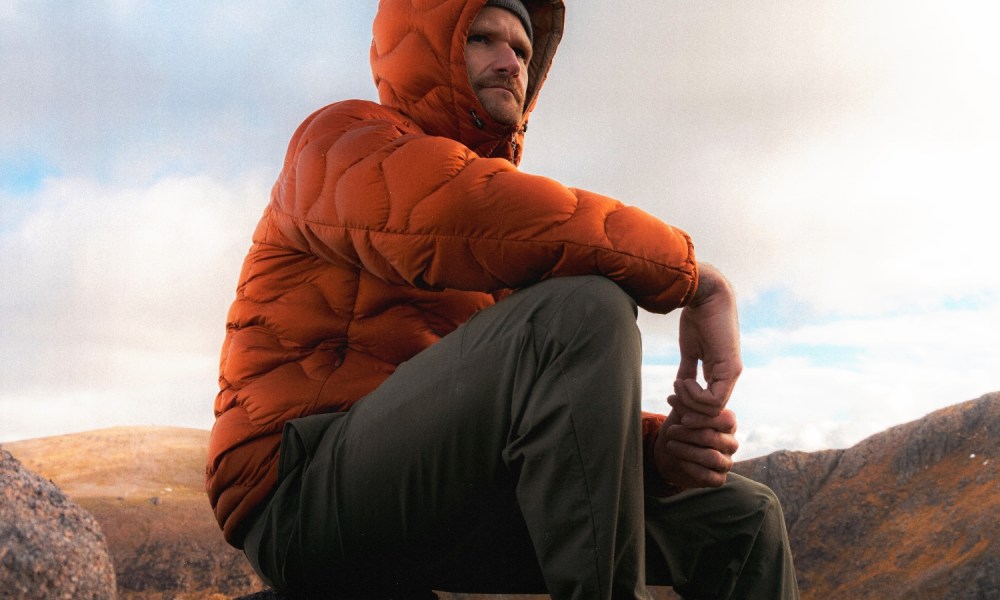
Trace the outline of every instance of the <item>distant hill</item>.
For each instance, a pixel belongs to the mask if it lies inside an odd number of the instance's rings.
[[[784,451],[738,463],[735,470],[770,485],[783,501],[804,600],[984,599],[1000,598],[1000,393],[995,393],[932,413],[921,419],[872,436],[849,449],[805,453]],[[118,428],[4,444],[25,466],[53,480],[74,500],[92,512],[102,526],[115,561],[121,597],[125,600],[139,599],[218,600],[262,589],[241,553],[224,544],[202,488],[208,432],[188,428]],[[503,597],[454,595],[454,600]],[[657,597],[673,597],[661,589]]]

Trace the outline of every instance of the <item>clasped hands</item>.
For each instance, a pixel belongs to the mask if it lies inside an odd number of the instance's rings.
[[[672,409],[659,431],[654,448],[654,464],[664,481],[679,488],[716,487],[723,485],[733,464],[732,456],[737,450],[735,413],[725,407],[742,370],[736,304],[732,289],[721,273],[709,265],[701,264],[699,268],[699,284],[694,299],[681,312],[679,341],[681,358],[673,393],[667,400]],[[697,382],[697,372],[700,361],[707,386],[703,387]]]

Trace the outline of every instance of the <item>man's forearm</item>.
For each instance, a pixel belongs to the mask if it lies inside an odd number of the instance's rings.
[[[718,270],[710,265],[702,264],[699,268],[699,286],[691,303],[681,311],[679,345],[681,357],[675,384],[676,400],[689,409],[709,415],[717,415],[723,409],[742,370],[740,351],[737,309],[735,295],[731,286]],[[708,388],[702,388],[697,381],[700,365]]]

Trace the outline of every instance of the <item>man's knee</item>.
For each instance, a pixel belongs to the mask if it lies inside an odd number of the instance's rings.
[[[599,336],[606,335],[638,339],[638,328],[636,323],[637,309],[635,301],[609,279],[598,276],[575,276],[548,280],[538,285],[539,290],[556,303],[556,319],[565,323],[571,330],[584,324],[590,334]]]
[[[780,501],[776,495],[768,486],[753,480],[734,474],[730,474],[725,487],[730,489],[728,503],[736,513],[748,516],[756,516],[762,519],[783,519]]]
[[[719,488],[693,490],[663,500],[647,498],[647,550],[650,554],[650,581],[655,583],[667,582],[689,597],[729,597],[724,591],[733,589],[744,574],[769,572],[788,551],[785,527],[779,500],[770,487],[731,473],[726,484]]]
[[[761,529],[758,535],[759,543],[763,543],[773,546],[779,546],[787,544],[787,531],[780,500],[774,492],[764,484],[754,482],[755,490],[759,503],[759,510],[763,519]]]
[[[744,515],[744,520],[753,530],[744,533],[751,536],[753,545],[757,549],[756,556],[775,557],[789,552],[789,544],[788,535],[780,500],[768,486],[752,480],[731,474],[729,478],[737,492],[731,502],[735,513]]]
[[[621,320],[623,324],[634,326],[637,315],[637,306],[634,300],[620,288],[617,284],[606,278],[598,276],[581,277],[583,284],[580,289],[585,299],[584,305],[596,316],[606,316]]]
[[[784,521],[779,499],[769,487],[731,472],[725,485],[719,488],[703,488],[691,491],[663,500],[652,500],[646,511],[655,519],[662,519],[665,525],[674,526],[697,522],[696,531],[714,531],[713,536],[722,539],[747,535],[755,538],[758,534],[769,535],[775,533],[781,537],[784,532]]]
[[[615,407],[617,420],[638,416],[641,354],[641,341],[637,324],[635,302],[612,281],[598,276],[577,276],[549,279],[525,291],[532,297],[530,322],[535,350],[540,357],[560,363],[556,372],[566,385],[583,386],[587,389],[575,389],[564,398],[575,405],[592,403],[605,408]]]
[[[769,487],[748,479],[731,476],[731,480],[738,478],[738,485],[743,491],[742,496],[753,511],[749,521],[759,523],[734,588],[733,597],[780,599],[799,597],[788,533],[779,499]]]

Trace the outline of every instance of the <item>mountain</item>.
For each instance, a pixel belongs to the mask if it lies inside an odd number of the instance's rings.
[[[784,451],[737,463],[736,471],[770,485],[781,498],[793,546],[803,600],[852,599],[1000,599],[1000,436],[1000,392],[931,413],[923,418],[879,433],[850,448],[809,453]],[[51,479],[99,520],[115,561],[120,594],[122,599],[221,599],[262,589],[241,553],[224,544],[203,492],[203,473],[208,433],[198,430],[167,428],[117,428],[3,445],[32,470]],[[455,595],[452,600],[503,600],[500,596]],[[660,589],[656,597],[674,597]]]
[[[808,453],[783,451],[737,464],[734,470],[769,485],[782,500],[804,599],[850,598],[855,600],[930,599],[1000,599],[1000,393],[994,393],[937,411],[921,419],[877,434],[848,449]]]

